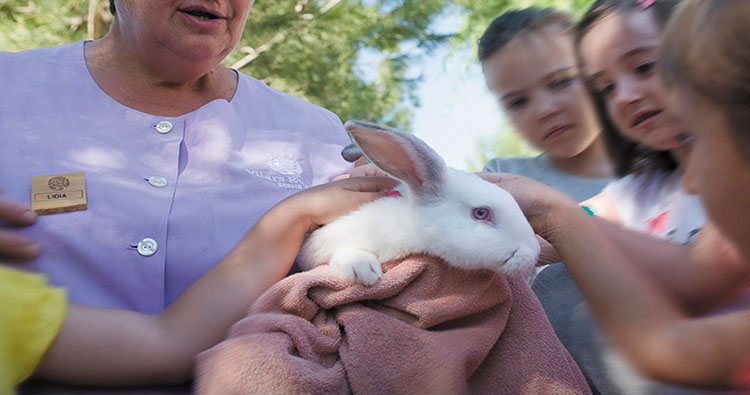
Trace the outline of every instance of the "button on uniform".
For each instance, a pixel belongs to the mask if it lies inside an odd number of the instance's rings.
[[[164,187],[168,184],[168,180],[166,178],[159,176],[152,176],[147,179],[147,180],[149,184],[155,187],[160,188]]]
[[[167,121],[160,121],[155,127],[158,133],[164,134],[168,133],[173,129],[173,125],[171,122]]]
[[[145,257],[151,256],[151,255],[155,254],[158,249],[158,244],[154,239],[150,238],[144,238],[139,242],[137,246],[137,250],[139,254]]]

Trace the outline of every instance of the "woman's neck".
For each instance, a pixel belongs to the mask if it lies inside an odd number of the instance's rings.
[[[215,99],[231,100],[236,90],[238,76],[235,72],[219,64],[200,67],[176,64],[162,67],[142,63],[138,54],[131,54],[118,45],[115,39],[108,35],[98,41],[86,43],[84,49],[86,64],[90,73],[97,84],[105,93],[118,102],[130,108],[150,114],[165,116],[179,116],[195,110]]]
[[[614,169],[606,151],[603,140],[599,137],[588,147],[583,151],[577,155],[569,158],[554,158],[549,156],[550,161],[559,169],[567,173],[582,177],[599,179],[614,178]]]

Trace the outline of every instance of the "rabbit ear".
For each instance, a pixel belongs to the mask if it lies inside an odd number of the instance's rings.
[[[446,165],[441,157],[421,140],[410,134],[379,125],[354,120],[346,121],[345,127],[366,156],[379,168],[390,175],[406,183],[418,199],[425,201],[433,201],[442,196],[445,182]]]

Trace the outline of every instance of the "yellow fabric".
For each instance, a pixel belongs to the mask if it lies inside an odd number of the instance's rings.
[[[0,266],[0,395],[13,394],[16,385],[30,376],[60,329],[66,310],[67,303],[64,290],[48,286],[45,277],[41,275],[28,273]]]

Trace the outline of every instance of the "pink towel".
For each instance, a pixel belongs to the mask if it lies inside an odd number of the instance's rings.
[[[227,340],[199,355],[196,388],[199,394],[543,394],[589,394],[588,386],[575,363],[556,337],[538,301],[523,279],[506,277],[487,270],[466,271],[454,268],[436,258],[417,256],[384,265],[385,275],[372,287],[350,284],[339,278],[325,265],[288,277],[274,286],[258,299],[248,316],[234,325]]]

